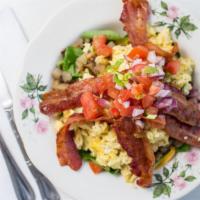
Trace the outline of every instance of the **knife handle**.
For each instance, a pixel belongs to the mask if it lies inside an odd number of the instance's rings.
[[[31,186],[24,175],[14,159],[9,150],[0,132],[0,147],[4,158],[10,175],[12,183],[13,186],[18,200],[35,200],[35,194]]]

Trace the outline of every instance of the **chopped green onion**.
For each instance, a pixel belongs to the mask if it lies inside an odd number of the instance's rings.
[[[118,74],[115,74],[114,78],[114,82],[119,86],[124,87],[124,84],[122,80],[121,81]]]
[[[114,31],[110,30],[90,30],[92,31],[87,31],[82,33],[82,37],[85,38],[91,39],[96,36],[103,35],[105,35],[106,36],[108,40],[116,41],[122,39],[121,35],[118,33]]]
[[[133,77],[133,74],[129,72],[125,73],[127,74],[122,74],[118,72],[116,72],[114,78],[114,82],[118,85],[122,87],[124,87],[129,81],[129,79]]]
[[[158,72],[158,69],[155,67],[150,66],[146,66],[143,70],[143,73],[146,74],[151,74],[149,75],[154,74]]]
[[[127,81],[133,77],[133,74],[129,72],[128,71],[125,75],[124,73],[123,80],[126,81]]]
[[[110,73],[112,73],[117,72],[120,66],[124,61],[124,59],[118,59],[114,64],[107,67],[107,71]]]

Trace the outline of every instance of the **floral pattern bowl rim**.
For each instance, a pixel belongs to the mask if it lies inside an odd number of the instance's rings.
[[[104,173],[98,176],[93,175],[85,164],[79,172],[74,172],[66,167],[60,167],[56,157],[56,151],[55,147],[56,135],[50,120],[39,112],[38,105],[42,93],[50,87],[51,72],[57,61],[61,50],[63,49],[79,36],[80,33],[91,28],[111,27],[121,32],[122,27],[118,21],[122,8],[122,4],[121,0],[98,0],[94,1],[86,0],[74,0],[69,2],[52,18],[49,21],[35,38],[29,45],[24,62],[24,69],[21,75],[14,101],[14,113],[18,128],[20,132],[27,152],[34,164],[54,183],[56,187],[62,190],[66,197],[70,196],[74,199],[85,200],[91,200],[95,197],[96,200],[105,199],[110,199],[121,200],[122,194],[128,200],[136,196],[144,200],[157,199],[177,199],[187,194],[200,184],[200,151],[194,148],[189,152],[181,153],[163,169],[155,172],[153,188],[145,189],[124,183],[122,178],[112,176],[108,174]],[[200,64],[199,55],[197,49],[198,40],[200,36],[199,23],[188,14],[188,12],[181,9],[184,5],[179,6],[171,0],[150,0],[154,16],[151,22],[160,23],[159,26],[170,26],[175,39],[178,41],[185,54],[191,56],[195,61],[198,67]],[[200,87],[200,80],[197,78],[200,74],[200,68],[195,68],[195,85]],[[183,28],[176,25],[174,19],[178,20],[179,24],[184,22]],[[76,16],[74,13],[80,13]],[[104,14],[102,16],[102,9]]]

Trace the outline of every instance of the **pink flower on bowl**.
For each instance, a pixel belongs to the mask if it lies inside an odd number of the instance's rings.
[[[40,120],[36,122],[35,126],[38,133],[42,134],[47,132],[48,128],[48,122],[44,120]]]
[[[21,104],[22,108],[27,109],[29,109],[34,106],[34,100],[30,99],[32,98],[26,97],[20,100],[20,106]]]
[[[170,6],[167,12],[167,16],[172,20],[176,19],[178,16],[178,8],[175,6]]]
[[[197,151],[193,150],[189,152],[185,155],[186,160],[188,163],[189,164],[194,165],[199,159],[199,153]]]
[[[177,176],[176,175],[173,179],[174,183],[174,185],[177,189],[181,190],[185,188],[186,187],[186,183],[183,177]]]

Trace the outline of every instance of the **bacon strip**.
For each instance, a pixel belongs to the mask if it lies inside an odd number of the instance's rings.
[[[96,78],[88,79],[81,81],[76,82],[70,85],[64,90],[56,90],[45,93],[42,98],[42,102],[40,104],[40,111],[45,114],[49,115],[57,112],[61,112],[68,109],[72,109],[81,106],[80,99],[81,95],[85,92],[89,91],[94,93],[95,94],[101,93],[105,90],[110,87],[114,87],[114,83],[112,81],[112,75],[107,75]]]
[[[61,166],[63,166],[67,165],[72,169],[76,171],[82,166],[82,161],[80,156],[73,139],[73,135],[74,135],[73,131],[69,131],[69,125],[66,125],[58,132],[57,137],[57,142],[56,140],[57,146],[57,155]]]
[[[190,126],[183,123],[182,123],[174,118],[169,116],[167,116],[166,119],[166,125],[165,129],[169,136],[179,141],[193,146],[198,147],[200,148],[200,127]]]
[[[173,99],[175,99],[177,103],[177,106],[168,111],[169,110],[164,111],[164,114],[167,114],[174,117],[179,120],[179,121],[192,126],[200,126],[200,112],[198,103],[195,102],[191,100],[187,100],[183,94],[179,93],[172,93],[172,94]]]
[[[144,0],[123,0],[124,4],[123,9],[120,20],[121,20],[124,25],[124,30],[128,33],[129,39],[133,46],[138,45],[143,45],[148,41],[147,34],[147,23],[150,13],[150,9],[148,1]]]
[[[116,122],[113,126],[116,132],[118,140],[122,147],[132,159],[132,161],[131,165],[132,171],[136,176],[140,177],[137,182],[140,186],[144,187],[148,187],[151,185],[152,181],[152,177],[155,160],[154,152],[153,151],[152,146],[151,146],[146,138],[136,138],[134,135],[134,131],[136,130],[136,126],[131,118],[121,118],[120,120],[116,121]]]
[[[156,55],[157,55],[167,58],[167,60],[171,60],[174,55],[179,51],[179,48],[177,43],[175,43],[173,48],[171,52],[169,52],[165,51],[156,45],[150,42],[147,42],[145,45],[149,50],[154,51],[155,51]]]
[[[63,166],[67,165],[72,169],[76,171],[79,170],[82,165],[82,161],[76,146],[74,140],[73,141],[74,132],[69,130],[71,124],[76,123],[78,123],[87,121],[89,121],[85,119],[83,114],[73,114],[68,120],[66,124],[63,128],[61,128],[57,135],[57,141],[56,139],[57,149],[57,155],[60,165]],[[113,122],[111,118],[103,117],[101,117],[95,120],[96,121],[105,121],[109,123]]]

